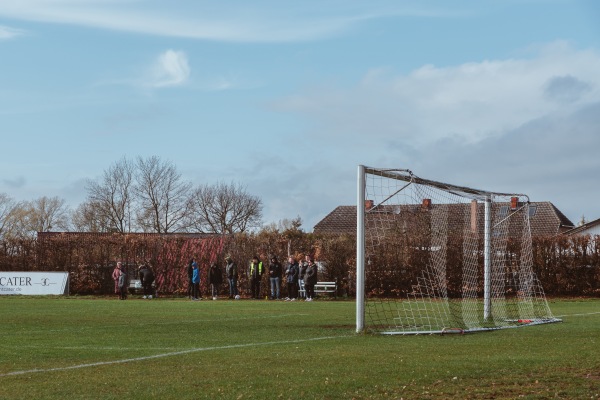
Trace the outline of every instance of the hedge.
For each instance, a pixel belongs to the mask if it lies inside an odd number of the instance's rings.
[[[66,271],[70,273],[70,294],[90,294],[103,295],[112,293],[114,289],[111,273],[117,261],[122,261],[132,275],[140,263],[148,262],[155,270],[157,291],[164,295],[184,295],[187,291],[186,267],[191,257],[196,257],[203,273],[201,287],[202,293],[207,293],[206,272],[210,263],[216,262],[223,266],[225,254],[230,254],[237,263],[241,273],[239,283],[243,294],[249,289],[245,272],[250,259],[256,255],[266,262],[274,254],[284,266],[289,253],[299,260],[308,254],[321,262],[319,280],[338,281],[339,296],[354,296],[356,245],[354,236],[323,236],[299,232],[285,233],[264,231],[256,234],[217,235],[183,234],[106,234],[84,233],[40,233],[36,239],[0,240],[0,271]],[[534,269],[547,296],[600,296],[600,236],[574,236],[540,237],[532,239]],[[409,292],[427,261],[427,253],[412,244],[409,237],[405,243],[384,244],[376,255],[370,255],[367,268],[366,292],[369,296],[402,297]],[[460,255],[449,247],[447,258],[447,285],[450,296],[460,295],[460,275],[455,269],[460,263]],[[226,282],[222,289],[226,294]]]

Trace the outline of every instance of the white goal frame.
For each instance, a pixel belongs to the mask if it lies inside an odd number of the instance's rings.
[[[491,293],[492,277],[492,239],[493,222],[492,217],[492,203],[495,198],[500,197],[513,199],[518,198],[525,199],[525,208],[530,204],[528,196],[521,194],[497,193],[433,181],[417,177],[408,169],[384,169],[368,167],[359,164],[358,168],[357,185],[356,290],[356,333],[365,332],[365,277],[366,273],[365,269],[367,256],[366,251],[366,215],[365,202],[367,201],[366,178],[367,174],[376,174],[381,177],[402,181],[402,186],[394,193],[380,203],[374,205],[373,209],[383,205],[387,200],[410,185],[423,185],[440,191],[462,196],[468,199],[478,199],[471,201],[483,203],[483,239],[481,249],[483,256],[483,299],[476,300],[481,303],[483,316],[477,317],[484,321],[490,321],[495,320],[493,303],[498,295]],[[506,318],[500,323],[491,322],[485,326],[470,325],[466,327],[454,326],[442,326],[438,328],[401,330],[389,329],[378,333],[391,334],[417,334],[446,333],[454,331],[468,332],[518,327],[543,323],[560,322],[561,320],[553,317],[551,313],[540,285],[535,288],[534,300],[536,309],[542,308],[542,315],[538,317],[539,312],[535,311],[536,317],[531,317],[532,313],[525,311],[525,315],[530,315],[523,318],[519,317],[512,320]],[[530,241],[529,217],[526,208],[525,219]],[[442,296],[435,299],[448,302],[448,298]]]

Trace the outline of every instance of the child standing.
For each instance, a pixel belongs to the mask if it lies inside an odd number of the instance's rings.
[[[128,286],[126,269],[120,268],[120,273],[118,277],[118,284],[120,297],[118,298],[121,300],[126,300],[127,298],[127,292]]]

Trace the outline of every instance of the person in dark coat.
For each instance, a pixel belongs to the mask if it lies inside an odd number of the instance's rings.
[[[299,297],[303,297],[306,298],[306,294],[304,278],[308,264],[307,260],[311,257],[307,255],[304,260],[300,260],[298,268],[299,268],[298,279]]]
[[[238,271],[236,263],[232,259],[229,253],[225,258],[226,264],[225,268],[229,286],[229,298],[231,299],[235,298],[239,298],[239,294],[237,285],[238,275]]]
[[[286,268],[286,277],[288,293],[288,298],[287,296],[286,301],[295,301],[298,296],[298,281],[299,269],[298,264],[293,256],[290,256],[287,263]]]
[[[274,254],[271,258],[269,265],[270,292],[270,300],[279,300],[280,296],[282,273],[282,267]]]
[[[317,282],[317,266],[311,256],[308,259],[308,263],[304,277],[304,283],[306,290],[306,301],[313,301],[315,294],[314,288]]]
[[[222,273],[221,269],[216,262],[213,262],[209,269],[209,284],[211,285],[212,295],[213,300],[217,300],[220,286],[222,283]]]
[[[153,295],[153,290],[152,285],[155,279],[154,273],[148,264],[143,264],[139,270],[139,277],[143,290],[143,299],[149,298],[147,299],[152,299]]]

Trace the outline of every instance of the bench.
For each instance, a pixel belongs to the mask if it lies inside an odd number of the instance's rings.
[[[133,294],[134,293],[138,293],[142,292],[143,286],[142,288],[141,280],[137,279],[131,279],[129,282],[129,292]]]
[[[129,285],[128,289],[130,294],[142,294],[143,292],[143,287],[140,279],[132,279],[129,281]],[[156,289],[156,282],[152,282],[152,291],[153,295],[157,296]]]
[[[337,283],[335,282],[328,282],[320,281],[315,284],[315,294],[326,293],[330,293],[335,295],[333,296],[337,296]],[[299,294],[301,297],[305,297],[305,289],[306,288],[302,287],[299,290]]]

